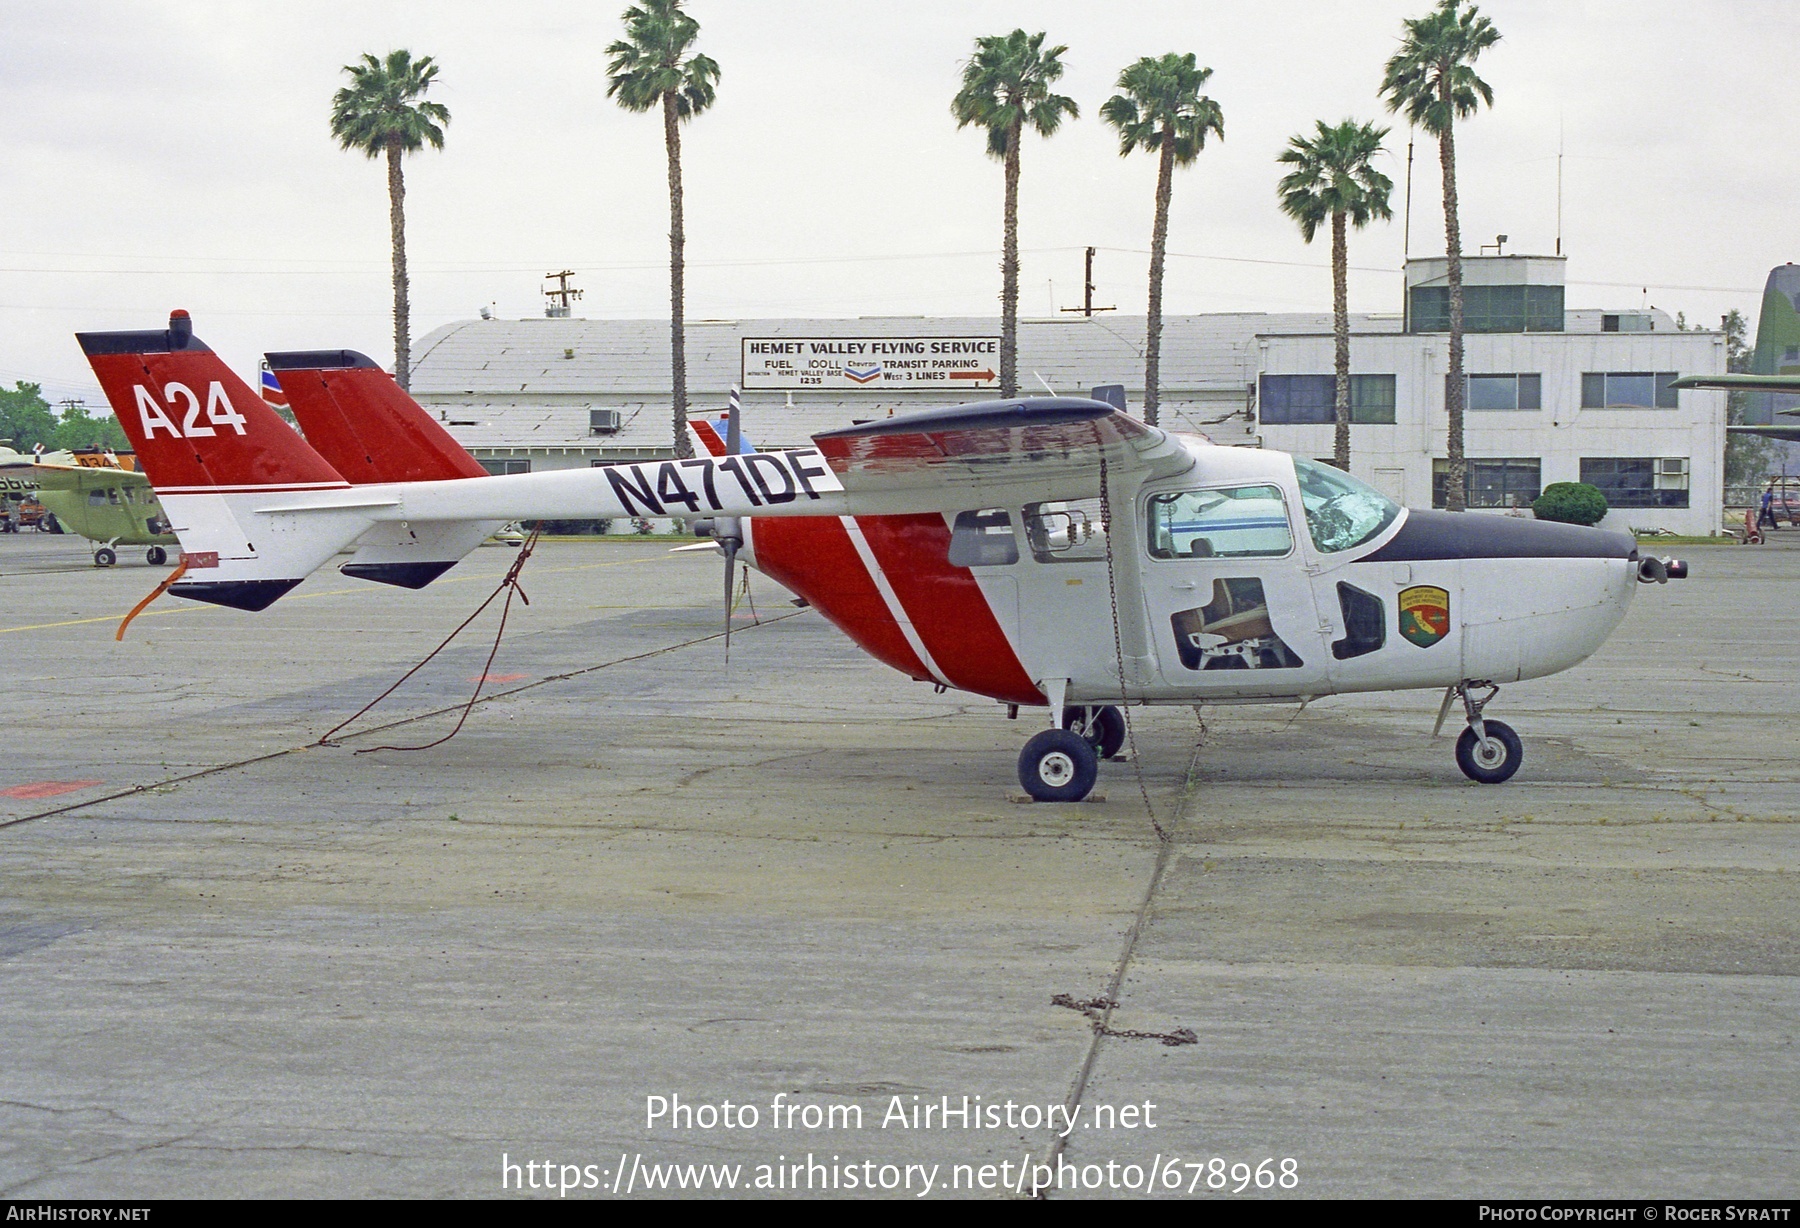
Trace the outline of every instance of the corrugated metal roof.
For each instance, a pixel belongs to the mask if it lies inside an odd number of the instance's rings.
[[[669,447],[669,329],[666,320],[542,319],[465,321],[438,328],[415,344],[411,390],[422,403],[437,410],[454,437],[471,449],[537,448],[658,449]],[[1221,313],[1164,319],[1161,402],[1170,425],[1231,437],[1235,427],[1216,421],[1238,407],[1258,368],[1257,335],[1330,331],[1330,313]],[[1021,391],[1079,395],[1100,384],[1123,383],[1133,406],[1142,402],[1144,317],[1107,315],[1019,322]],[[748,337],[841,337],[998,336],[1000,322],[994,317],[882,317],[861,319],[693,321],[686,328],[691,413],[722,411],[727,391],[741,379],[741,339]],[[931,405],[996,395],[972,390],[960,398],[941,386],[917,391],[745,392],[746,432],[759,446],[798,446],[823,429]],[[622,428],[613,435],[590,436],[588,410],[620,409]],[[1355,316],[1357,331],[1398,331],[1398,316]]]

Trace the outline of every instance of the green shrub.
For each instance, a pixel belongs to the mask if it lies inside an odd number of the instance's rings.
[[[1608,506],[1604,493],[1592,485],[1578,482],[1556,482],[1547,486],[1532,505],[1532,511],[1537,519],[1590,526],[1598,523],[1607,514]]]

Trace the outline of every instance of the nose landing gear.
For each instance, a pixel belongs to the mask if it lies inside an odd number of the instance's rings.
[[[1123,714],[1116,705],[1068,707],[1063,710],[1063,727],[1085,738],[1095,750],[1100,759],[1110,759],[1120,752],[1126,742],[1126,728]]]
[[[1053,704],[1052,712],[1057,719],[1056,727],[1041,732],[1029,740],[1018,758],[1018,776],[1021,786],[1033,800],[1047,802],[1078,802],[1088,795],[1096,782],[1099,760],[1115,756],[1126,742],[1126,726],[1122,710],[1112,705],[1061,706],[1064,680],[1056,680],[1047,686]]]
[[[1501,721],[1484,719],[1482,713],[1487,703],[1497,696],[1499,687],[1490,682],[1479,680],[1467,680],[1447,689],[1434,731],[1434,737],[1441,728],[1455,699],[1461,697],[1469,725],[1457,739],[1455,755],[1459,769],[1470,779],[1484,784],[1498,784],[1510,779],[1517,771],[1523,760],[1522,742],[1511,727]],[[1473,691],[1484,686],[1486,693],[1476,697]]]

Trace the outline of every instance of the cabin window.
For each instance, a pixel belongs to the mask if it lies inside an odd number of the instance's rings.
[[[1378,491],[1340,470],[1296,456],[1294,461],[1309,533],[1316,548],[1323,552],[1337,552],[1361,545],[1377,536],[1390,525],[1400,512],[1400,506]]]
[[[1023,518],[1026,539],[1036,561],[1044,563],[1101,561],[1107,557],[1107,529],[1099,498],[1038,503],[1025,505]]]
[[[1004,508],[959,512],[955,519],[948,554],[948,561],[952,566],[963,567],[1008,565],[1018,562],[1019,552],[1009,513]]]
[[[1335,659],[1344,660],[1379,650],[1385,643],[1385,610],[1383,602],[1376,596],[1347,583],[1339,582],[1336,586],[1346,631],[1344,638],[1331,643]]]
[[[89,506],[94,507],[104,506],[105,502],[105,491],[101,489],[95,489],[88,492],[87,499]]]
[[[1149,553],[1157,559],[1279,557],[1291,552],[1293,542],[1285,505],[1278,488],[1272,484],[1168,493],[1151,496],[1148,506]]]

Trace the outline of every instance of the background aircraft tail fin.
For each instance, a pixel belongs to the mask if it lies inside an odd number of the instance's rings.
[[[270,353],[265,358],[309,442],[352,484],[422,481],[484,476],[487,472],[431,415],[370,358],[352,350]]]
[[[1750,367],[1750,374],[1765,375],[1800,374],[1800,265],[1790,263],[1774,267],[1769,273],[1761,306]],[[1751,392],[1748,397],[1742,422],[1751,425],[1789,425],[1793,419],[1780,412],[1800,405],[1800,396],[1785,393]]]
[[[371,359],[353,350],[270,353],[265,362],[308,440],[352,485],[485,477],[487,472],[440,424]],[[351,577],[418,589],[445,573],[503,523],[485,520],[377,524],[358,540],[354,557],[339,570]]]

